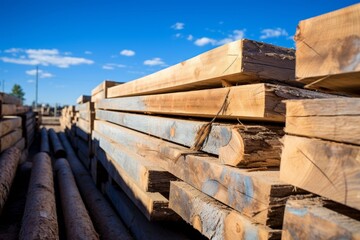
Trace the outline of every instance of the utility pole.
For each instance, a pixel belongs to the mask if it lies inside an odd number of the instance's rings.
[[[35,107],[37,110],[38,102],[38,65],[36,68],[36,86],[35,101]]]

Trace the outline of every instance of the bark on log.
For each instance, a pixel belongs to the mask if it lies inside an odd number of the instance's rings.
[[[45,152],[49,154],[50,154],[50,149],[48,136],[47,129],[43,127],[41,130],[41,143],[40,150],[41,152]]]
[[[56,133],[54,129],[50,128],[48,132],[49,134],[53,149],[54,153],[54,157],[57,158],[66,158],[66,153],[63,146]]]

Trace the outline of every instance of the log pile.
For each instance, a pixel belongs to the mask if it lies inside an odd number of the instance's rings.
[[[304,239],[315,238],[324,239],[359,238],[360,221],[360,201],[359,197],[360,165],[360,133],[358,125],[360,121],[360,99],[353,97],[305,100],[292,100],[286,101],[286,134],[283,139],[284,147],[282,152],[281,163],[280,180],[313,193],[321,197],[309,199],[296,199],[289,201],[286,206],[283,231],[283,239]],[[359,95],[359,63],[358,58],[360,50],[358,42],[360,38],[359,32],[360,28],[360,3],[334,12],[300,22],[296,36],[297,52],[297,58],[296,73],[299,81],[307,83],[307,87],[340,94]],[[321,32],[326,32],[327,36],[317,37]],[[322,227],[314,227],[314,221]]]

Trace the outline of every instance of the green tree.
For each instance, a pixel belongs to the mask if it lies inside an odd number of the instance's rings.
[[[13,88],[12,86],[11,95],[12,95],[19,98],[23,101],[25,100],[24,95],[25,97],[25,94],[21,86],[17,84],[14,84]]]

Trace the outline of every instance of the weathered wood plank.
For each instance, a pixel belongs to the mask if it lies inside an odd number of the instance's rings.
[[[79,118],[77,122],[76,121],[76,126],[82,129],[85,133],[90,134],[91,134],[93,128],[92,123],[92,122],[87,121],[83,119]]]
[[[75,111],[77,112],[82,111],[93,111],[94,109],[94,103],[92,102],[87,102],[85,103],[76,105],[75,107]]]
[[[346,216],[324,207],[324,203],[319,199],[306,199],[304,200],[289,200],[286,205],[282,238],[283,240],[298,239],[360,239],[360,221],[358,221]]]
[[[91,101],[93,102],[97,102],[99,100],[107,98],[105,96],[105,91],[101,91],[97,93],[96,94],[91,96]]]
[[[359,183],[360,179],[360,146],[349,145],[315,139],[286,135],[284,138],[284,147],[282,155],[281,164],[280,179],[283,181],[314,193],[360,210],[360,202],[359,195],[360,187]]]
[[[299,190],[295,191],[293,187],[280,181],[278,171],[269,171],[255,172],[226,166],[219,164],[219,160],[201,153],[192,151],[184,147],[155,138],[149,139],[150,137],[143,134],[142,138],[133,131],[127,135],[125,131],[120,135],[105,127],[100,130],[110,134],[109,137],[119,141],[128,148],[147,159],[157,159],[157,163],[172,174],[212,197],[254,219],[254,221],[271,226],[273,228],[277,228],[281,227],[282,221],[282,215],[287,197],[292,194],[298,194],[303,192]],[[109,153],[114,150],[110,149],[105,151]]]
[[[95,113],[91,111],[80,111],[79,114],[80,114],[80,118],[82,119],[90,122],[94,120]]]
[[[15,104],[3,104],[5,103],[1,104],[0,105],[1,110],[0,115],[2,116],[11,115],[15,115],[17,114],[17,110],[15,109],[17,109]]]
[[[170,220],[178,217],[176,215],[172,210],[168,208],[168,200],[164,196],[157,192],[147,192],[140,188],[138,184],[134,181],[133,177],[129,176],[128,172],[119,166],[119,164],[106,153],[106,158],[99,157],[99,159],[106,169],[108,173],[113,179],[121,188],[131,200],[144,215],[149,221],[158,220]],[[95,135],[97,133],[94,131]]]
[[[21,99],[6,93],[0,92],[0,102],[7,104],[11,104],[20,105],[22,104],[22,100]]]
[[[3,136],[8,133],[17,128],[20,128],[21,126],[21,118],[19,117],[4,117],[0,119],[0,137]]]
[[[335,99],[298,100],[296,101],[286,101],[287,114],[286,115],[286,126],[285,131],[290,134],[302,136],[319,138],[334,141],[360,145],[360,129],[358,125],[360,121],[360,98],[337,98]]]
[[[189,231],[184,232],[183,229],[179,228],[180,223],[176,223],[175,227],[171,228],[169,226],[169,222],[163,224],[160,222],[151,222],[146,219],[143,215],[125,194],[123,191],[116,186],[112,185],[111,183],[107,182],[105,187],[106,195],[107,195],[126,226],[128,227],[136,239],[143,240],[167,240],[171,239],[178,240],[195,239],[193,238],[199,239],[198,236],[191,235],[193,236],[191,238],[187,238],[184,234],[188,233]]]
[[[221,87],[223,81],[229,82],[230,84],[259,82],[263,79],[273,79],[283,81],[294,80],[294,52],[293,50],[244,39],[229,43],[175,65],[163,70],[136,80],[128,82],[124,84],[109,88],[108,98],[123,96],[140,95],[190,90],[213,87]]]
[[[76,101],[77,104],[83,104],[87,102],[91,101],[91,96],[86,95],[82,95],[78,97]]]
[[[22,137],[22,129],[18,128],[9,133],[5,135],[0,138],[0,152],[1,152],[9,148],[19,141]]]
[[[261,84],[255,84],[239,86],[228,88],[211,89],[187,92],[183,92],[145,96],[110,99],[105,99],[101,100],[96,103],[96,108],[135,112],[157,113],[162,114],[218,118],[237,119],[244,119],[281,122],[285,121],[285,105],[280,101],[290,99],[313,98],[329,97],[332,96],[302,89],[292,87],[259,83]]]
[[[127,173],[127,174],[132,180],[135,183],[145,192],[169,192],[170,180],[174,180],[174,177],[162,168],[156,160],[149,157],[145,158],[128,149],[124,145],[117,143],[113,141],[109,138],[103,135],[96,131],[93,131],[93,139],[99,142],[99,146],[106,152],[108,156],[112,158],[113,160],[112,164],[119,168],[123,169],[122,171]],[[99,152],[96,151],[99,157],[100,158]]]
[[[253,167],[257,164],[256,166],[279,166],[280,162],[281,148],[279,137],[283,135],[282,127],[263,125],[238,124],[236,125],[212,123],[210,131],[200,150],[213,154],[218,155],[221,162],[228,165],[243,167],[249,165]],[[208,122],[161,117],[110,111],[96,110],[96,118],[104,120],[151,135],[190,147],[195,147],[199,138],[199,132],[205,128],[209,123]],[[96,122],[93,127],[96,128]]]
[[[210,239],[222,239],[226,240],[239,239],[280,239],[281,234],[281,230],[273,230],[263,225],[252,222],[250,219],[242,215],[238,212],[222,204],[187,184],[183,182],[171,182],[169,202],[169,206],[187,222],[204,235]]]
[[[360,70],[359,53],[360,49],[359,45],[360,37],[360,3],[355,5],[302,21],[299,23],[295,37],[296,43],[296,76],[300,82],[307,83],[309,87],[317,89],[325,89],[349,93],[351,94],[360,95]]]

